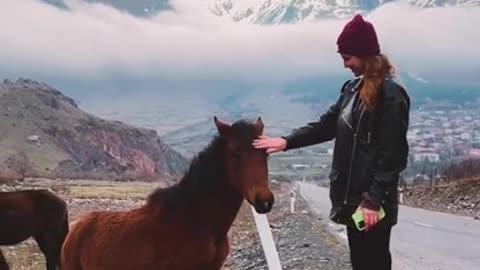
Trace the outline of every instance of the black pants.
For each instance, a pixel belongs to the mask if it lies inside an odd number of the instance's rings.
[[[391,225],[381,222],[372,229],[367,232],[365,231],[359,231],[355,228],[347,227],[351,261],[353,270],[392,270],[392,262],[390,250],[390,245]]]

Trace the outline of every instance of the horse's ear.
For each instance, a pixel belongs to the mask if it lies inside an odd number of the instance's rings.
[[[215,116],[214,117],[214,121],[218,131],[221,135],[226,135],[229,131],[231,127],[230,125],[225,123],[221,121]]]
[[[263,134],[264,124],[261,118],[262,117],[258,117],[255,123],[255,126],[257,130],[260,133],[258,134]]]

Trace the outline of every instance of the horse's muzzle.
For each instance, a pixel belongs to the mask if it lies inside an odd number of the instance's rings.
[[[254,207],[257,213],[262,214],[264,214],[270,212],[274,203],[273,196],[271,200],[265,200],[257,199],[255,202]]]

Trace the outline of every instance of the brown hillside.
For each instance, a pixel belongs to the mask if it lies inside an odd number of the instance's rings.
[[[405,193],[405,203],[411,206],[455,214],[459,214],[480,218],[480,178],[473,178],[475,179],[459,180],[453,181],[447,184],[443,184],[434,186],[416,186]]]
[[[73,100],[52,87],[45,84],[26,79],[20,79],[15,82],[7,80],[0,84],[0,168],[3,173],[9,175],[14,171],[21,175],[29,176],[87,178],[101,178],[110,179],[144,177],[175,177],[182,173],[188,164],[186,159],[161,141],[156,131],[132,126],[116,121],[108,121],[82,111]]]

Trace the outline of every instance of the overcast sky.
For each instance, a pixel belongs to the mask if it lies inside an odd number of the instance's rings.
[[[262,26],[230,22],[210,14],[203,0],[176,0],[171,2],[175,11],[165,11],[152,18],[144,19],[136,18],[103,5],[69,1],[71,11],[65,11],[34,0],[0,0],[0,74],[5,76],[46,77],[59,77],[94,81],[107,80],[116,76],[126,76],[137,79],[172,78],[193,81],[200,79],[232,78],[261,83],[294,79],[304,76],[344,72],[340,59],[336,53],[335,39],[347,20],[325,20],[278,26]],[[377,29],[383,51],[388,54],[401,70],[420,75],[437,72],[446,73],[474,69],[480,72],[480,8],[440,8],[424,10],[410,7],[401,3],[385,4],[368,15],[366,19],[373,22]]]

